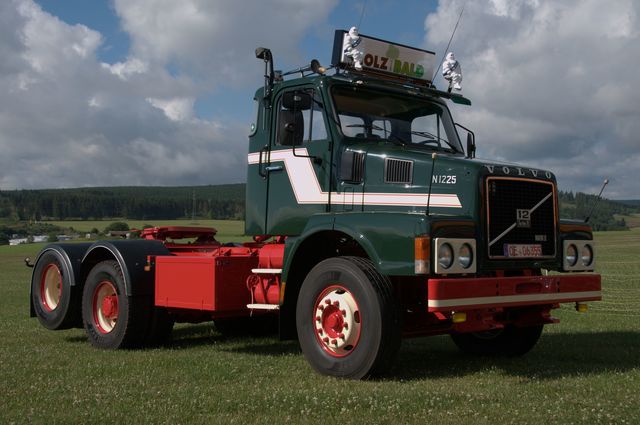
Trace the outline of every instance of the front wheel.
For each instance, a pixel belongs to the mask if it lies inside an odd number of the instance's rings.
[[[305,357],[312,367],[321,374],[345,378],[360,379],[382,374],[390,367],[399,348],[401,335],[400,316],[392,285],[388,278],[378,273],[371,261],[357,257],[338,257],[324,260],[314,267],[303,282],[297,304],[296,323],[300,344]]]
[[[539,325],[524,327],[520,327],[513,325],[506,325],[505,328],[490,331],[473,333],[451,334],[453,340],[460,350],[466,353],[477,355],[492,356],[505,356],[514,357],[524,355],[532,349],[540,338],[543,329],[543,325]]]

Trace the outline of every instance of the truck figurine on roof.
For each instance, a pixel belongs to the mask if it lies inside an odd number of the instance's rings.
[[[255,55],[265,63],[265,82],[253,98],[258,107],[249,139],[245,230],[255,241],[241,244],[220,244],[212,228],[162,227],[142,230],[141,240],[114,240],[85,244],[51,244],[38,254],[31,282],[31,312],[49,330],[83,326],[92,345],[110,349],[153,345],[169,337],[174,322],[213,320],[221,330],[252,315],[251,326],[278,314],[280,338],[297,338],[308,362],[321,374],[358,379],[380,374],[390,369],[403,337],[449,334],[462,351],[485,355],[522,355],[534,347],[546,324],[559,322],[550,313],[562,303],[574,303],[579,311],[587,311],[585,302],[601,299],[600,275],[592,273],[595,263],[592,230],[586,223],[559,220],[556,180],[550,171],[475,159],[475,134],[452,119],[446,100],[471,105],[461,94],[437,90],[430,79],[436,67],[435,53],[360,35],[356,46],[347,31],[336,31],[331,76],[317,61],[289,73],[274,72],[271,50],[259,47]]]

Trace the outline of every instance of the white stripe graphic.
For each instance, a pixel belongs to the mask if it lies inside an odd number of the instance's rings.
[[[304,157],[293,156],[293,150],[277,150],[263,155],[263,162],[284,162],[292,189],[299,204],[326,204],[329,200],[329,192],[322,191],[310,158],[306,157],[308,153],[305,148],[296,149],[296,154]],[[346,193],[330,192],[331,204],[348,204],[381,205],[398,206],[427,206],[428,193],[356,193],[350,192]],[[429,205],[434,207],[463,208],[456,194],[437,194],[431,193]],[[260,153],[250,153],[248,157],[248,165],[260,164]]]
[[[442,307],[463,306],[489,304],[500,304],[516,302],[542,301],[551,302],[568,302],[583,298],[588,298],[601,297],[601,291],[585,291],[581,292],[561,293],[534,294],[526,295],[493,296],[489,297],[464,298],[437,300],[428,300],[428,307]]]

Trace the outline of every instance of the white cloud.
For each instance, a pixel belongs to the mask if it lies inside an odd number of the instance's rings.
[[[113,74],[118,76],[122,80],[126,81],[132,76],[138,74],[143,74],[148,72],[148,64],[144,62],[138,58],[131,58],[124,62],[118,62],[114,64],[102,63],[102,67],[109,70]]]
[[[262,46],[272,48],[278,67],[284,61],[298,62],[309,59],[299,52],[300,41],[307,33],[324,24],[331,9],[337,4],[337,0],[282,0],[260,1],[196,0],[115,0],[115,8],[122,21],[123,27],[132,38],[132,50],[134,55],[144,60],[164,65],[175,64],[186,69],[199,80],[209,84],[241,85],[249,83],[254,84],[263,74],[253,54],[256,47]]]
[[[260,2],[250,14],[243,2],[165,1],[130,0],[115,3],[116,12],[121,16],[124,30],[129,32],[133,46],[126,60],[113,64],[101,63],[96,53],[104,39],[101,34],[83,25],[70,25],[45,12],[31,0],[9,0],[0,3],[0,189],[121,185],[213,184],[244,181],[245,177],[248,123],[224,117],[208,120],[197,117],[194,111],[196,99],[224,80],[248,81],[255,87],[261,83],[261,69],[252,54],[257,44],[272,43],[284,49],[283,56],[294,56],[300,39],[315,20],[321,23],[334,2],[321,4],[280,0]]]
[[[148,102],[155,107],[163,111],[167,117],[173,121],[186,121],[192,119],[194,115],[194,111],[193,108],[195,100],[194,98],[179,98],[167,99],[147,98]]]
[[[628,0],[604,3],[598,1],[504,0],[471,1],[440,1],[439,8],[425,19],[425,45],[441,54],[448,41],[462,6],[467,4],[451,48],[461,62],[464,76],[463,91],[474,103],[472,109],[455,107],[456,119],[475,128],[480,156],[516,161],[550,169],[556,173],[561,188],[591,192],[597,192],[604,177],[612,178],[606,195],[613,198],[640,198],[640,189],[635,178],[640,152],[638,141],[640,106],[634,95],[640,85],[640,36],[638,21],[639,3]],[[438,85],[443,86],[442,79],[436,79]]]

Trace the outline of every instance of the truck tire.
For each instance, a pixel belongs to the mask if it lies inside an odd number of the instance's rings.
[[[296,313],[296,325],[301,348],[306,359],[317,372],[335,377],[362,379],[380,375],[389,369],[400,346],[401,336],[400,314],[390,279],[378,273],[371,261],[357,257],[337,257],[324,260],[313,268],[303,282],[298,299]]]
[[[31,301],[40,323],[46,328],[52,330],[59,330],[71,328],[81,323],[80,319],[81,305],[80,307],[81,290],[70,283],[70,277],[66,274],[62,259],[56,251],[46,251],[39,259],[33,274],[31,290]]]
[[[543,325],[537,325],[525,327],[519,327],[512,325],[507,325],[505,328],[493,331],[473,333],[451,334],[452,339],[461,351],[469,354],[487,356],[503,356],[514,357],[524,355],[532,349],[540,338],[543,329]]]
[[[150,297],[146,296],[135,297],[126,295],[125,290],[124,278],[119,264],[111,259],[97,263],[88,274],[84,288],[82,300],[82,315],[85,331],[91,344],[97,347],[106,349],[133,348],[143,346],[147,341],[145,337],[150,325]]]

